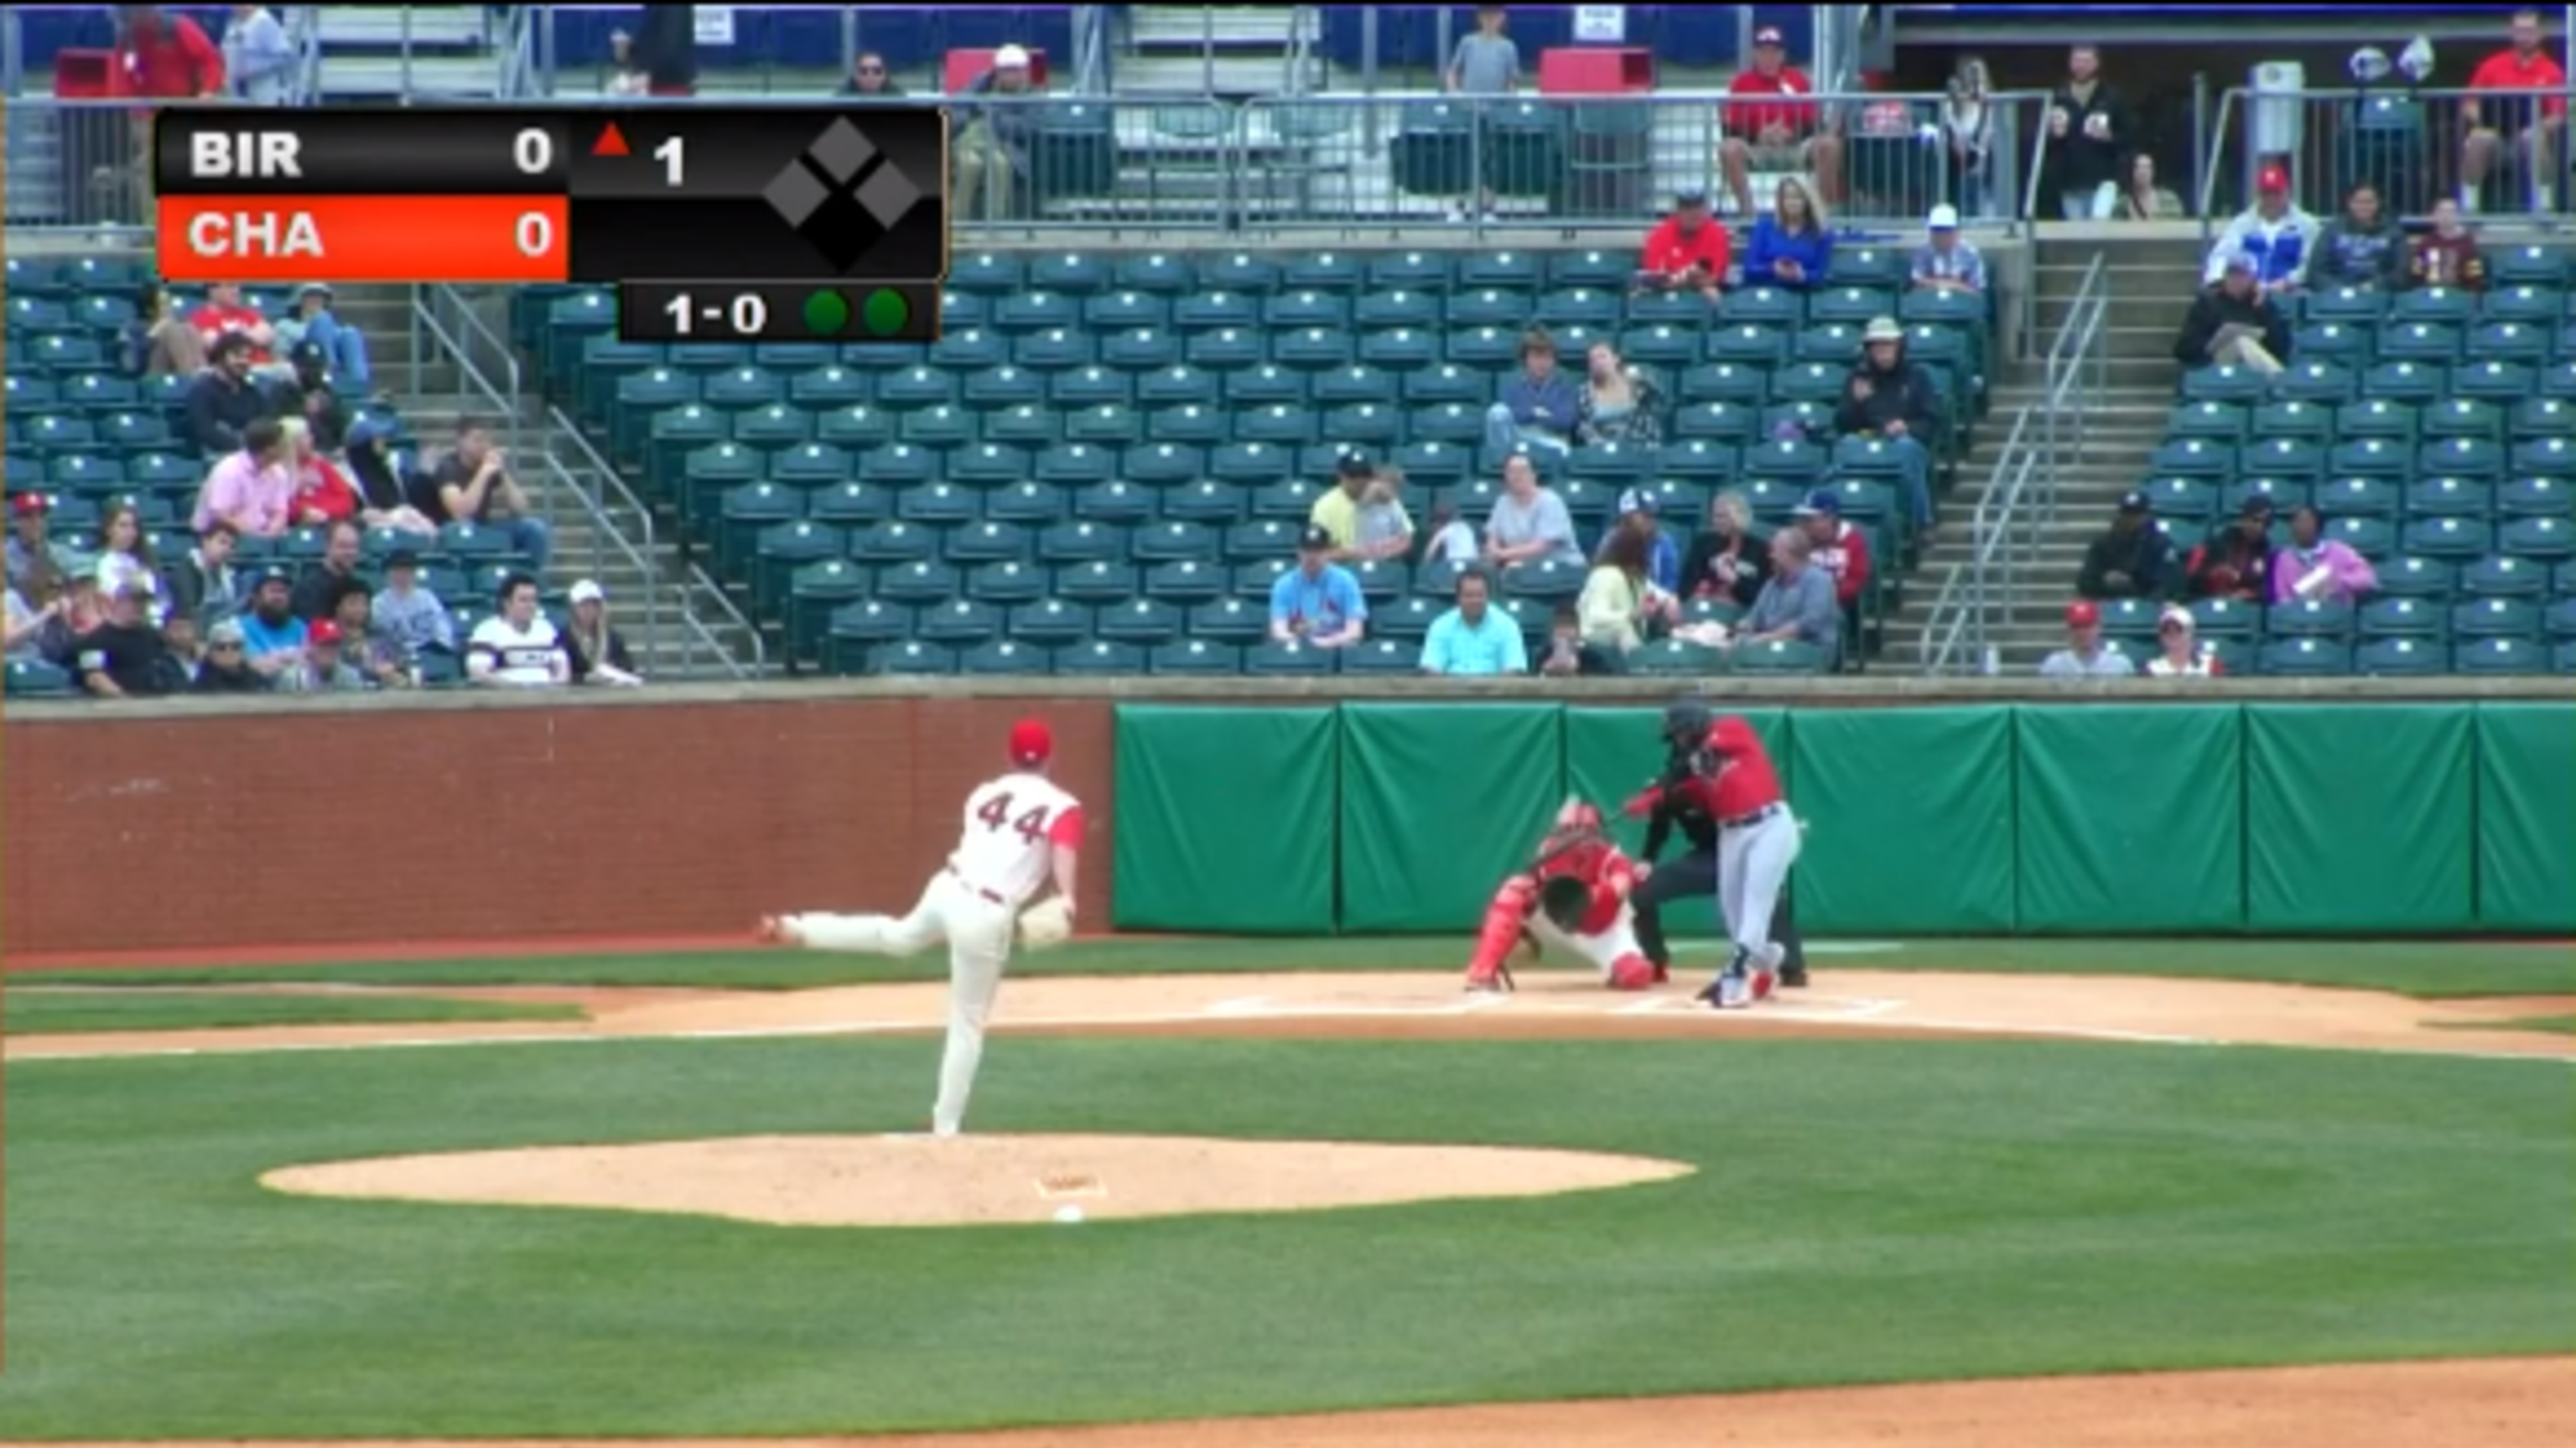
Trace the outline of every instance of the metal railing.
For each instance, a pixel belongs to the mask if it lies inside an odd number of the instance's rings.
[[[2043,531],[2057,520],[2061,467],[2084,462],[2090,446],[2090,412],[2107,385],[2110,276],[2107,254],[2095,253],[2046,356],[2040,400],[2019,410],[1971,519],[1971,557],[1948,570],[1928,616],[1921,642],[1926,674],[1994,669],[1993,636],[1997,613],[2009,609],[2026,571],[2035,568]]]
[[[2576,225],[2576,167],[2565,122],[2548,127],[2542,148],[2547,167],[2533,165],[2528,134],[2551,106],[2564,116],[2576,89],[2503,92],[2446,88],[2358,87],[2276,90],[2237,86],[2223,92],[2204,138],[2197,211],[2206,233],[2253,202],[2260,171],[2277,165],[2288,173],[2294,199],[2320,217],[2332,215],[2352,186],[2367,181],[2379,189],[2387,215],[2420,219],[2442,198],[2458,199],[2475,166],[2483,169],[2479,215],[2488,219],[2549,218]],[[2469,102],[2478,106],[2479,126],[2469,124]]]

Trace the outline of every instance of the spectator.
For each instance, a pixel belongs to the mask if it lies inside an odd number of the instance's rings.
[[[2339,540],[2321,539],[2321,515],[2313,505],[2301,505],[2290,516],[2291,544],[2276,554],[2271,571],[2271,604],[2280,605],[2300,599],[2356,604],[2379,586],[2373,567],[2358,552]]]
[[[287,693],[361,692],[373,687],[373,683],[347,660],[344,650],[344,637],[336,620],[325,618],[311,622],[303,655],[276,675],[276,687]]]
[[[1311,524],[1300,538],[1298,565],[1282,573],[1272,587],[1270,633],[1273,642],[1306,644],[1327,650],[1361,642],[1368,610],[1354,574],[1330,559],[1335,547],[1330,532]]]
[[[1621,532],[1634,532],[1645,541],[1644,575],[1647,581],[1667,596],[1678,596],[1682,574],[1679,548],[1661,526],[1659,502],[1653,490],[1642,487],[1630,487],[1619,495],[1612,527],[1596,554],[1596,563],[1607,554],[1612,537]]]
[[[415,666],[424,652],[456,653],[454,622],[442,600],[419,584],[417,554],[398,547],[383,560],[384,588],[371,599],[372,630],[395,649],[405,667]]]
[[[1818,191],[1829,199],[1839,195],[1841,146],[1814,99],[1814,85],[1802,70],[1785,64],[1784,36],[1776,27],[1764,25],[1753,33],[1753,66],[1737,73],[1728,85],[1733,99],[1723,107],[1722,169],[1739,214],[1748,215],[1754,211],[1750,181],[1751,171],[1780,172],[1807,171],[1813,175]]]
[[[383,688],[407,688],[414,682],[408,672],[409,660],[403,647],[375,631],[372,625],[372,591],[363,579],[354,579],[340,591],[332,621],[339,628],[342,659],[374,685]]]
[[[101,550],[95,566],[102,598],[112,599],[139,580],[143,597],[152,601],[150,622],[157,629],[165,612],[158,600],[159,571],[137,509],[132,502],[120,500],[111,504],[102,518],[100,529]]]
[[[1583,445],[1622,444],[1641,448],[1661,445],[1660,391],[1649,374],[1626,364],[1615,347],[1607,341],[1595,343],[1587,352],[1587,375],[1577,400],[1576,440]]]
[[[2403,233],[2385,216],[2377,187],[2366,179],[2349,188],[2342,211],[2319,235],[2308,274],[2313,285],[2395,290],[2406,276],[2407,245]]]
[[[840,89],[839,95],[848,97],[889,100],[906,96],[905,89],[892,80],[889,66],[882,55],[873,51],[862,51],[854,57],[850,74]]]
[[[176,315],[173,296],[165,284],[157,281],[145,284],[139,291],[135,317],[127,321],[120,330],[121,362],[126,374],[147,379],[162,376],[193,377],[207,365],[208,350],[195,328]]]
[[[218,456],[239,450],[250,425],[274,415],[267,395],[252,383],[252,344],[245,336],[225,333],[208,348],[209,365],[192,378],[185,396],[189,439],[203,455]]]
[[[1516,452],[1505,460],[1503,471],[1504,490],[1494,503],[1484,534],[1485,561],[1498,569],[1513,569],[1532,562],[1553,562],[1568,568],[1581,568],[1583,561],[1563,499],[1539,482],[1535,460],[1527,452]]]
[[[381,419],[362,416],[351,423],[346,454],[348,471],[358,498],[359,516],[370,528],[387,528],[434,538],[439,526],[411,500],[421,494],[420,501],[434,507],[441,506],[426,478],[412,476],[403,456],[392,451],[393,425]]]
[[[248,362],[254,371],[275,366],[273,351],[277,341],[276,329],[261,312],[246,303],[238,283],[214,283],[209,286],[206,299],[188,318],[211,355],[224,337],[237,335],[249,341]]]
[[[2459,206],[2472,214],[2479,209],[2484,183],[2495,168],[2507,134],[2514,137],[2515,152],[2530,187],[2533,211],[2548,212],[2557,207],[2555,182],[2565,153],[2568,107],[2566,71],[2542,49],[2541,17],[2536,9],[2525,9],[2511,16],[2509,47],[2486,58],[2471,75],[2469,89],[2476,93],[2461,101],[2462,120],[2465,128]],[[2505,99],[2514,92],[2545,93],[2545,98]]]
[[[2194,597],[2231,599],[2260,604],[2271,596],[2275,548],[2268,534],[2273,518],[2273,503],[2260,493],[2246,497],[2237,519],[2216,525],[2202,544],[2192,550],[2184,567]]]
[[[2058,679],[2077,679],[2091,677],[2131,678],[2136,670],[2124,654],[2102,643],[2098,605],[2089,600],[2080,600],[2067,606],[2068,646],[2046,655],[2038,666],[2040,676]]]
[[[2125,157],[2134,148],[2132,114],[2120,92],[2102,79],[2099,48],[2086,43],[2070,50],[2066,83],[2053,95],[2048,113],[2049,163],[2054,168],[2062,218],[2069,220],[2111,220],[2118,210]]]
[[[238,534],[264,538],[281,537],[291,526],[296,483],[287,468],[284,430],[276,420],[261,417],[246,426],[241,446],[217,463],[204,482],[192,520],[192,529],[202,535],[217,520],[229,523]]]
[[[1447,94],[1484,100],[1507,97],[1516,91],[1523,77],[1518,45],[1506,34],[1507,18],[1504,6],[1488,4],[1476,7],[1474,29],[1459,39],[1441,79]],[[1478,208],[1488,222],[1495,220],[1496,199],[1494,150],[1488,140]],[[1451,221],[1464,222],[1469,204],[1462,202],[1452,209]]]
[[[1917,290],[1944,290],[1983,296],[1988,286],[1988,273],[1980,251],[1961,236],[1958,209],[1945,204],[1932,207],[1927,220],[1927,244],[1915,252],[1910,269],[1910,286]]]
[[[167,665],[161,632],[146,614],[151,590],[147,580],[135,577],[107,596],[105,620],[81,643],[72,669],[84,691],[105,698],[148,697],[170,692],[173,680]]]
[[[1823,668],[1830,671],[1839,664],[1842,610],[1837,604],[1837,586],[1822,569],[1813,566],[1814,544],[1809,533],[1794,529],[1780,529],[1770,543],[1772,573],[1727,646],[1795,640],[1818,650]]]
[[[2175,191],[2159,183],[2154,157],[2142,151],[2130,160],[2118,207],[2118,219],[2138,221],[2174,220],[2188,219],[2190,214]]]
[[[1336,560],[1358,557],[1360,501],[1376,475],[1374,467],[1365,453],[1354,448],[1344,450],[1336,461],[1336,484],[1319,495],[1310,510],[1308,526],[1322,529],[1334,538]]]
[[[634,60],[646,75],[648,97],[682,98],[694,95],[697,76],[695,14],[696,6],[687,4],[654,4],[643,7],[640,30],[635,39]]]
[[[1862,354],[1846,383],[1836,422],[1843,435],[1885,438],[1897,459],[1910,520],[1928,539],[1935,522],[1931,493],[1932,449],[1941,437],[1942,409],[1938,389],[1929,372],[1906,357],[1906,332],[1894,318],[1881,316],[1870,321],[1864,331]]]
[[[602,85],[603,94],[616,97],[641,97],[650,94],[651,80],[636,52],[633,34],[621,28],[612,31],[609,37],[609,73]]]
[[[1647,573],[1648,537],[1637,529],[1622,526],[1611,531],[1604,544],[1600,561],[1590,570],[1576,604],[1585,642],[1625,655],[1646,642],[1658,618],[1668,625],[1679,620],[1670,596],[1655,588]]]
[[[302,416],[286,416],[278,422],[285,439],[285,464],[295,488],[288,510],[296,527],[324,526],[357,518],[360,500],[348,480],[316,447],[313,432]]]
[[[438,512],[421,511],[442,522],[469,523],[505,528],[514,550],[528,557],[535,571],[542,574],[551,554],[551,531],[544,521],[535,517],[526,493],[508,469],[508,455],[494,444],[488,424],[469,419],[461,423],[457,444],[433,471],[430,482],[436,490]]]
[[[1949,83],[1940,118],[1948,193],[1957,198],[1959,207],[1980,217],[1987,216],[1994,169],[1996,120],[1989,66],[1982,58],[1966,57],[1961,60]]]
[[[334,293],[329,283],[309,282],[300,287],[292,312],[275,327],[278,345],[287,352],[294,366],[294,382],[299,394],[308,395],[317,391],[333,395],[328,379],[335,377],[357,392],[367,392],[373,385],[371,357],[364,334],[338,319],[332,308]],[[347,421],[344,410],[335,425],[324,429],[317,417],[317,427],[323,431],[326,447],[336,451]],[[298,354],[307,343],[315,350],[309,359]],[[291,402],[281,410],[294,410]]]
[[[2187,609],[2169,605],[2161,614],[2158,629],[2158,652],[2147,661],[2144,671],[2150,677],[2211,677],[2223,674],[2223,668],[2213,652],[2197,645],[2195,620]]]
[[[2265,295],[2257,281],[2256,264],[2239,253],[2225,259],[2222,280],[2201,290],[2188,312],[2174,346],[2175,359],[2188,370],[2217,363],[2247,366],[2268,376],[2280,374],[2290,357],[2291,332],[2282,308]]]
[[[1694,536],[1680,569],[1680,583],[1676,590],[1692,597],[1749,607],[1768,578],[1768,546],[1752,534],[1749,509],[1741,492],[1728,491],[1719,493],[1711,503],[1707,529]]]
[[[237,612],[241,583],[232,561],[239,536],[231,524],[217,520],[199,532],[197,544],[187,555],[164,569],[171,614],[192,617],[203,627]]]
[[[161,631],[168,693],[184,693],[193,689],[201,671],[204,654],[197,620],[189,614],[173,610],[162,620]]]
[[[6,590],[5,658],[12,661],[41,658],[41,643],[48,624],[58,616],[62,608],[58,574],[46,577],[47,588],[40,595],[42,603],[33,602],[13,582]]]
[[[981,101],[968,100],[948,106],[952,129],[951,149],[955,168],[952,220],[1005,220],[1012,215],[1015,188],[1029,184],[1031,151],[1042,124],[1030,73],[1031,57],[1025,48],[1010,43],[994,51],[992,69],[968,82],[961,95],[990,97]]]
[[[628,687],[640,686],[644,681],[637,671],[625,640],[609,621],[604,591],[596,581],[585,579],[575,582],[569,593],[571,625],[564,635],[575,683]]]
[[[1460,517],[1454,504],[1443,503],[1436,506],[1428,522],[1422,563],[1426,566],[1440,564],[1464,567],[1478,563],[1481,556],[1473,526]]]
[[[234,4],[222,45],[223,60],[235,97],[254,105],[278,107],[289,103],[292,94],[296,56],[283,24],[264,6]]]
[[[503,581],[496,595],[498,611],[478,624],[466,644],[467,675],[471,683],[491,687],[538,688],[568,685],[572,678],[570,657],[554,627],[540,612],[537,585],[531,576],[513,573]]]
[[[1672,213],[1650,230],[1643,245],[1636,289],[1643,291],[1695,291],[1714,304],[1733,269],[1731,238],[1725,226],[1711,214],[1707,189],[1690,184],[1677,192]]]
[[[285,569],[274,564],[263,569],[254,583],[249,613],[241,619],[250,667],[272,679],[301,661],[310,635],[307,621],[295,613],[293,606],[293,581]]]
[[[2291,202],[2289,173],[2279,165],[2266,165],[2257,176],[2258,194],[2255,204],[2239,215],[2221,232],[2208,257],[2203,284],[2214,285],[2222,281],[2232,261],[2241,257],[2251,261],[2258,285],[2268,295],[2305,287],[2321,227],[2314,217]]]
[[[1829,580],[1838,605],[1852,614],[1855,620],[1872,578],[1873,562],[1867,532],[1840,518],[1840,499],[1832,490],[1820,489],[1809,494],[1791,513],[1808,544],[1803,562]]]
[[[158,6],[116,6],[115,54],[107,85],[110,96],[155,101],[214,99],[225,94],[223,55],[196,22],[185,15],[165,16]],[[133,188],[134,218],[148,223],[153,214],[153,109],[143,108],[129,112],[131,158],[125,181]]]
[[[1358,554],[1365,560],[1401,561],[1411,553],[1416,536],[1412,520],[1401,499],[1406,477],[1401,467],[1390,465],[1377,468],[1362,496],[1359,512]],[[1467,549],[1472,557],[1473,548],[1471,535]]]
[[[1518,620],[1490,609],[1491,580],[1480,568],[1462,568],[1454,582],[1454,607],[1434,620],[1425,637],[1419,666],[1427,674],[1450,676],[1516,676],[1530,671],[1526,640]]]
[[[2447,197],[2436,202],[2430,214],[2431,227],[2414,241],[2409,262],[2409,275],[2414,285],[2452,288],[2475,293],[2484,291],[2487,278],[2479,243],[2464,223],[2459,205]]]
[[[106,611],[96,586],[95,561],[73,553],[64,572],[52,576],[51,616],[38,636],[38,652],[43,659],[69,670],[76,670],[78,656],[90,638],[106,623]]]
[[[2085,600],[2129,598],[2159,599],[2168,596],[2174,585],[2173,543],[2161,528],[2154,525],[2152,502],[2145,492],[2133,490],[2123,495],[2109,528],[2088,545],[2075,590]]]
[[[1584,638],[1580,612],[1574,604],[1561,604],[1553,612],[1549,642],[1530,670],[1541,677],[1593,676],[1614,675],[1623,671],[1615,651],[1597,646]]]
[[[206,654],[192,684],[192,693],[253,693],[265,691],[269,686],[269,678],[251,667],[248,663],[245,628],[239,619],[224,618],[208,627]]]
[[[72,551],[49,537],[51,504],[43,494],[22,492],[11,498],[13,529],[6,546],[6,570],[8,585],[32,599],[43,593],[42,580],[48,575],[69,574]]]
[[[1775,187],[1774,208],[1756,220],[1743,271],[1744,282],[1800,290],[1809,290],[1824,283],[1830,266],[1832,243],[1822,212],[1806,185],[1795,177],[1783,177]]]
[[[364,588],[357,571],[362,555],[362,533],[355,523],[344,519],[329,526],[324,554],[295,582],[291,605],[294,614],[310,623],[336,617],[341,597],[350,588]]]
[[[1502,385],[1501,398],[1487,413],[1486,447],[1506,453],[1517,447],[1545,447],[1562,453],[1570,448],[1579,420],[1581,399],[1574,383],[1559,371],[1555,340],[1545,327],[1534,326],[1524,333],[1519,347],[1520,371]]]

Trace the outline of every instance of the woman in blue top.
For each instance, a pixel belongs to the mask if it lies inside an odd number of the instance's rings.
[[[1831,242],[1825,217],[1807,186],[1796,178],[1784,178],[1776,186],[1774,210],[1757,220],[1744,270],[1746,284],[1806,289],[1823,285],[1830,265]]]

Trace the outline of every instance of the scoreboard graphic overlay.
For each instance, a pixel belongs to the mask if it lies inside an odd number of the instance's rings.
[[[196,282],[593,283],[619,287],[622,334],[632,340],[935,341],[947,259],[946,116],[929,108],[654,107],[535,110],[164,110],[157,124],[158,261],[165,279]]]

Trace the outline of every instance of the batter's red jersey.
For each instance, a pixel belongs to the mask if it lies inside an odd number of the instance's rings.
[[[1784,800],[1773,765],[1760,738],[1741,716],[1726,715],[1715,721],[1705,745],[1725,763],[1713,778],[1694,778],[1688,785],[1705,810],[1722,825]]]

